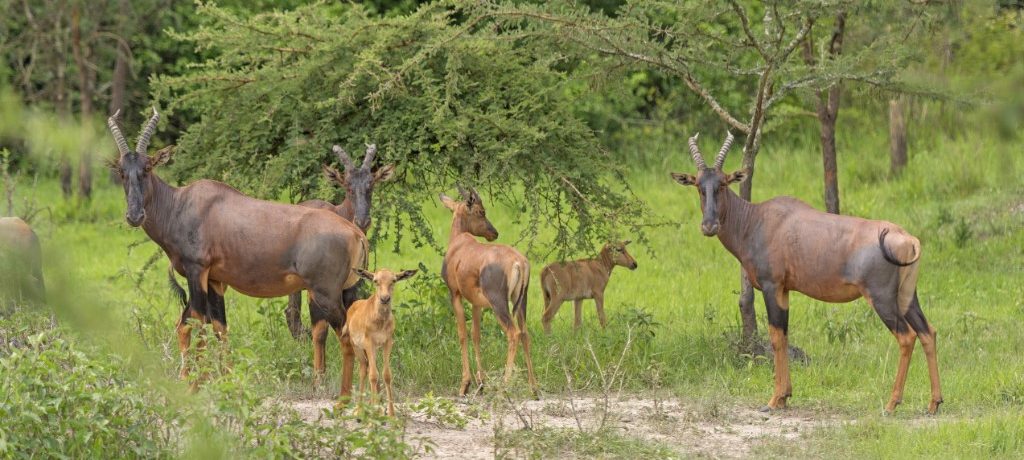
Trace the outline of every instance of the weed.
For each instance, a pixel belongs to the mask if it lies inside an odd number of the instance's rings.
[[[429,392],[410,406],[411,410],[421,413],[429,420],[433,420],[439,427],[453,427],[457,429],[464,429],[468,422],[468,418],[458,410],[450,399],[446,398],[438,398],[431,392]]]

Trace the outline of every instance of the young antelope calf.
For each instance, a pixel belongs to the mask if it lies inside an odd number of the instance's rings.
[[[394,318],[392,312],[392,291],[395,283],[413,276],[417,270],[406,270],[396,274],[386,269],[380,269],[375,274],[359,268],[352,269],[359,277],[371,282],[376,286],[376,292],[370,298],[356,301],[347,309],[347,320],[342,333],[342,342],[350,344],[360,364],[359,386],[360,402],[366,389],[367,375],[371,392],[371,403],[376,405],[378,401],[378,375],[375,355],[377,348],[383,348],[383,375],[388,403],[387,414],[394,417],[394,409],[392,391],[392,377],[390,365],[390,357],[393,344]]]
[[[603,307],[604,293],[614,265],[622,266],[632,270],[637,269],[637,261],[627,252],[626,247],[631,241],[627,240],[622,242],[606,244],[596,258],[565,262],[556,262],[545,267],[541,273],[541,282],[545,303],[545,310],[542,317],[543,326],[546,333],[550,333],[550,323],[564,302],[570,300],[574,301],[575,313],[574,328],[581,327],[582,303],[583,299],[594,299],[599,320],[603,329],[607,325]]]

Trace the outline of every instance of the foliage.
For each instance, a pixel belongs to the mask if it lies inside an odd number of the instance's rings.
[[[572,457],[587,458],[680,458],[679,454],[661,444],[641,442],[624,436],[612,430],[606,430],[591,432],[560,428],[543,428],[534,430],[501,431],[496,435],[497,453],[496,458],[527,458],[532,459]]]
[[[7,351],[0,359],[0,395],[0,417],[5,421],[0,430],[0,455],[6,457],[27,458],[59,452],[70,457],[138,458],[162,458],[172,456],[175,418],[164,407],[163,398],[127,381],[117,370],[124,364],[114,356],[108,356],[103,360],[94,360],[56,330],[44,330],[28,338],[27,342]]]
[[[374,238],[393,236],[399,241],[411,230],[412,242],[440,248],[439,237],[425,224],[422,209],[455,184],[481,187],[488,204],[501,203],[518,210],[528,250],[536,243],[543,225],[557,229],[550,242],[558,251],[589,250],[594,239],[606,240],[623,226],[642,240],[639,224],[645,208],[631,193],[620,168],[601,146],[590,129],[572,113],[572,98],[565,89],[570,77],[558,69],[562,59],[553,47],[521,47],[472,22],[461,24],[444,5],[426,6],[407,16],[375,18],[356,5],[314,5],[245,17],[206,4],[199,9],[210,21],[192,33],[176,35],[214,56],[181,76],[160,77],[154,94],[171,110],[188,109],[202,116],[180,138],[175,173],[178,179],[204,177],[220,179],[258,196],[287,196],[294,199],[335,194],[321,178],[320,164],[334,162],[329,146],[337,143],[353,151],[363,143],[377,143],[381,160],[398,164],[398,180],[376,192]]]
[[[421,413],[429,420],[434,420],[439,426],[446,427],[452,427],[458,429],[463,429],[467,425],[468,420],[455,406],[451,399],[436,397],[433,392],[428,392],[424,396],[410,406],[411,410]]]

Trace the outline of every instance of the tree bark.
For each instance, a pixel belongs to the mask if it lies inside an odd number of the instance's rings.
[[[93,84],[96,74],[88,64],[87,60],[88,48],[83,45],[81,34],[81,10],[77,4],[72,8],[71,27],[71,37],[72,53],[78,69],[79,83],[80,110],[82,124],[87,124],[91,118],[93,111],[93,99],[94,95]],[[79,159],[79,195],[87,200],[91,198],[92,185],[91,154],[83,152]]]
[[[890,149],[891,159],[890,172],[892,176],[898,176],[907,163],[907,150],[906,127],[904,112],[904,103],[903,98],[897,97],[889,101],[889,115]]]
[[[824,200],[827,212],[840,215],[840,202],[839,197],[837,157],[835,138],[835,128],[838,115],[841,90],[840,82],[835,82],[824,91],[817,93],[816,98],[816,112],[819,122],[823,167],[824,191]],[[843,38],[845,29],[845,11],[840,10],[837,14],[833,31],[829,45],[827,58],[831,60],[841,54]],[[812,34],[809,34],[804,42],[804,59],[807,65],[815,66],[817,62],[814,52]]]

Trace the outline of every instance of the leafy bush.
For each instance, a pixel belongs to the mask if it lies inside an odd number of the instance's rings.
[[[125,380],[117,371],[124,363],[109,355],[104,361],[92,360],[79,348],[66,339],[56,330],[46,330],[31,337],[26,344],[0,359],[0,418],[4,421],[0,429],[0,457],[30,458],[60,453],[70,458],[165,458],[173,455],[176,418],[164,408],[163,397]]]

